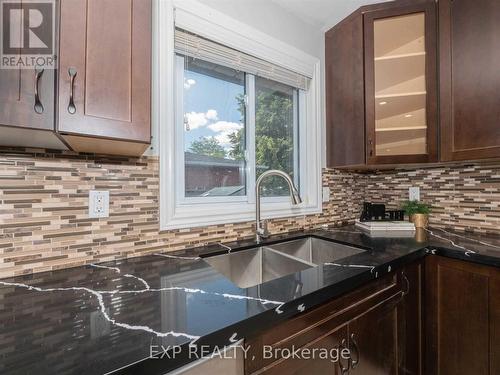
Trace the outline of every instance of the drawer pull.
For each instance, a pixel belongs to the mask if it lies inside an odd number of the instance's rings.
[[[350,337],[350,342],[352,343],[352,347],[351,352],[352,352],[351,357],[351,367],[354,369],[358,366],[360,358],[360,355],[358,346],[356,341],[356,337],[354,333],[352,333]],[[355,355],[355,356],[353,355],[354,353]]]
[[[402,274],[402,278],[404,279],[406,288],[402,292],[402,296],[406,296],[410,291],[410,284],[409,280],[405,274],[403,272]]]
[[[344,366],[341,360],[341,356],[339,356],[338,363],[340,371],[340,375],[348,375],[350,371],[350,368],[351,364],[349,359],[347,362],[347,366]],[[347,349],[346,344],[346,340],[344,339],[343,338],[339,347],[339,352],[341,352],[345,349]]]

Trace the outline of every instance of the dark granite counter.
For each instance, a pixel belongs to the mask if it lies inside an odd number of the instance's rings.
[[[222,347],[331,299],[426,255],[437,254],[500,267],[500,237],[485,237],[459,234],[436,229],[418,232],[413,238],[372,238],[350,226],[306,233],[302,232],[271,237],[266,244],[309,235],[362,248],[366,251],[332,263],[316,266],[251,288],[239,288],[202,260],[208,255],[240,250],[256,246],[252,240],[164,254],[158,254],[103,264],[0,280],[0,374],[103,374],[109,372],[163,374],[190,361],[186,356],[189,343],[195,342],[197,346]],[[182,352],[171,358],[173,345],[182,347]],[[164,358],[150,359],[152,352]]]

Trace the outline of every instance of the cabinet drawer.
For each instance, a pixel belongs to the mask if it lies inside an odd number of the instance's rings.
[[[264,359],[262,349],[264,345],[279,348],[301,347],[308,344],[329,333],[333,333],[352,319],[403,290],[401,271],[389,275],[365,285],[350,293],[339,297],[334,300],[311,311],[293,318],[255,337],[246,339],[245,344],[249,349],[247,358],[254,358],[245,362],[245,369],[247,374],[252,373],[272,363],[273,359]]]

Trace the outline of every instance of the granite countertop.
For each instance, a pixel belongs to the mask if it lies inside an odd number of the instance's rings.
[[[208,255],[240,250],[256,246],[254,239],[172,253],[157,254],[102,264],[0,280],[0,374],[101,374],[110,372],[162,374],[189,361],[185,355],[188,344],[194,342],[200,347],[205,345],[222,347],[273,325],[282,320],[303,312],[424,256],[437,254],[500,267],[500,237],[463,234],[436,229],[421,231],[411,238],[372,238],[351,226],[307,232],[301,232],[271,237],[266,243],[304,237],[309,235],[363,248],[367,251],[331,263],[313,267],[251,288],[240,288],[207,264],[202,258]],[[166,356],[175,344],[184,350],[173,359]],[[149,358],[152,352],[164,358],[160,359]]]

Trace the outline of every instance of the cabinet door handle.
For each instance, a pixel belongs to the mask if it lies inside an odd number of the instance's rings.
[[[71,115],[76,113],[76,107],[74,103],[74,84],[75,78],[77,74],[77,70],[71,67],[68,69],[68,73],[70,77],[70,95],[69,100],[68,111]]]
[[[44,69],[39,67],[35,67],[35,72],[34,93],[35,97],[34,104],[34,110],[37,114],[41,114],[44,112],[44,108],[41,102],[39,92],[39,83],[44,71]]]
[[[356,337],[354,333],[352,333],[350,337],[350,342],[352,343],[351,358],[351,365],[354,370],[357,366],[358,366],[360,358],[360,354],[358,346],[356,341]]]
[[[339,356],[338,363],[341,375],[348,375],[350,371],[350,365],[351,367],[350,360],[347,361],[347,366],[344,366],[341,360],[340,352],[347,348],[346,345],[346,340],[344,339],[343,338],[339,347]]]
[[[410,282],[405,273],[403,271],[402,276],[402,277],[404,281],[406,286],[405,290],[402,291],[402,295],[403,297],[410,293]]]
[[[371,139],[369,139],[369,156],[372,157],[373,155],[373,140]]]

